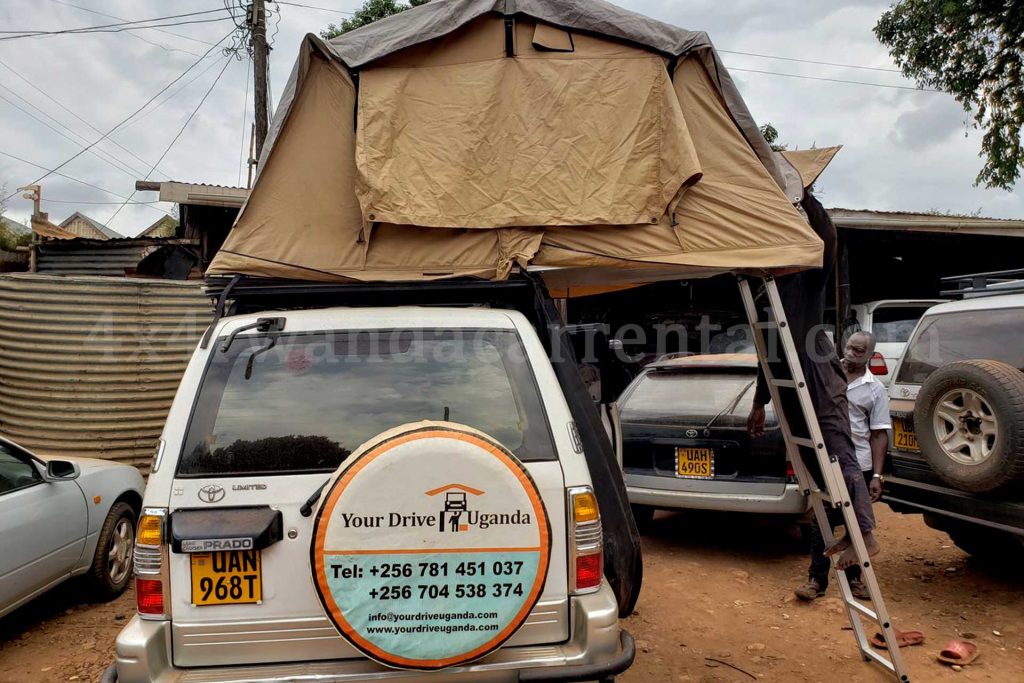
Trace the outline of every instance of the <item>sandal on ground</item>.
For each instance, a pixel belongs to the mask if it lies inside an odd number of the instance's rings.
[[[938,661],[952,665],[966,666],[976,660],[979,655],[977,645],[968,641],[953,638],[937,656]]]
[[[915,630],[907,631],[900,631],[894,628],[893,631],[899,648],[916,645],[920,645],[924,643],[925,637],[923,633]],[[877,631],[870,641],[873,646],[880,649],[888,649],[885,640],[884,635]]]

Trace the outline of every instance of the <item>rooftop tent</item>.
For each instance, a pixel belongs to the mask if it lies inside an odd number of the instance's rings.
[[[822,244],[792,205],[802,197],[803,184],[794,166],[776,162],[705,34],[665,25],[597,0],[436,0],[326,42],[307,35],[271,128],[252,193],[207,275],[243,275],[314,281],[412,281],[465,276],[504,280],[516,265],[539,271],[553,289],[608,287],[742,270],[774,271],[820,265]]]

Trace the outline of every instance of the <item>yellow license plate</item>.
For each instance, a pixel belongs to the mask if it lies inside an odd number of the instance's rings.
[[[191,553],[192,603],[197,606],[257,603],[262,601],[262,579],[260,550],[234,550],[206,553]]]
[[[692,479],[714,479],[714,453],[712,448],[676,448],[676,473],[678,477]]]
[[[894,421],[894,447],[899,450],[916,452],[920,452],[920,448],[918,442],[915,431],[905,419],[896,418]]]

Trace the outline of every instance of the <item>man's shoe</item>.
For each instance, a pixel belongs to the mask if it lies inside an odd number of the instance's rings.
[[[871,596],[867,585],[862,580],[858,579],[856,580],[850,580],[849,583],[852,595],[859,600],[871,600]]]
[[[795,590],[794,593],[799,599],[806,601],[812,601],[824,595],[824,589],[820,582],[814,579],[809,579],[807,582]]]

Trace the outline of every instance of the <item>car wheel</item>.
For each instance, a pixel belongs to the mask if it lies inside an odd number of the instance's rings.
[[[645,532],[649,530],[652,524],[655,511],[655,508],[644,505],[630,505],[637,528],[640,532]]]
[[[100,531],[89,579],[94,597],[99,600],[110,600],[121,594],[130,582],[132,575],[136,520],[136,513],[127,503],[119,502],[110,509]]]
[[[936,474],[950,485],[968,492],[987,492],[1024,480],[1024,373],[1005,363],[988,360],[973,360],[952,363],[937,370],[926,380],[916,400],[914,420],[921,451]]]

